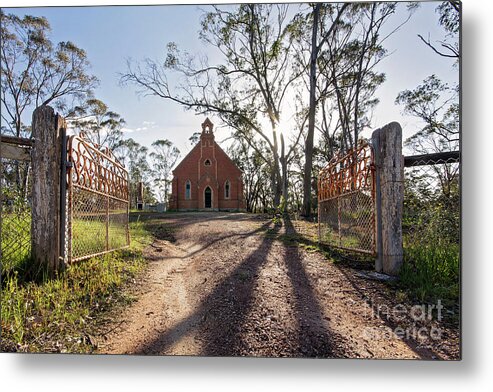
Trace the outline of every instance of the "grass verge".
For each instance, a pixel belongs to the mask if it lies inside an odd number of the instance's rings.
[[[126,283],[132,281],[145,265],[141,250],[153,240],[142,222],[131,222],[130,228],[132,241],[130,248],[71,265],[54,278],[43,277],[36,281],[25,281],[16,269],[2,278],[1,315],[1,351],[40,352],[58,352],[85,353],[92,352],[94,348],[90,334],[95,325],[96,317],[117,304],[127,302],[129,298],[122,289]]]
[[[460,289],[460,244],[443,243],[439,241],[433,242],[421,242],[404,244],[404,263],[401,269],[399,277],[399,286],[404,289],[413,297],[422,302],[434,302],[438,299],[445,301],[449,304],[457,304],[459,299]]]

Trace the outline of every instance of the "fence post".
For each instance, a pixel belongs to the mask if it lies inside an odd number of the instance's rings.
[[[1,132],[0,134],[0,263],[3,259],[4,261],[2,250],[2,236],[3,218],[2,214],[3,208],[3,193],[2,189],[3,179],[3,158],[2,160],[3,152],[2,154],[3,145],[1,141]]]
[[[374,155],[375,169],[375,234],[375,241],[377,257],[375,261],[375,270],[378,272],[382,272],[383,269],[382,252],[383,247],[382,242],[382,225],[381,184],[380,177],[381,171],[378,169],[380,160],[379,147],[379,134],[376,130],[372,135],[372,143]]]
[[[109,246],[109,216],[110,202],[110,198],[108,194],[106,197],[106,219],[106,234],[105,232],[106,238],[106,251],[109,251],[110,247]]]
[[[372,135],[372,141],[375,151],[376,166],[377,228],[377,244],[378,258],[376,262],[376,270],[392,275],[397,275],[403,261],[402,232],[402,223],[404,188],[404,171],[402,151],[402,128],[397,122],[393,122],[380,129],[374,131]]]
[[[66,127],[63,127],[60,132],[61,144],[61,168],[60,179],[61,177],[60,190],[60,257],[64,263],[68,260],[67,227],[67,170],[68,166],[67,155],[67,141]]]
[[[63,267],[63,262],[60,261],[60,189],[61,167],[61,153],[63,134],[62,130],[66,127],[63,117],[56,115],[53,108],[44,105],[37,108],[33,113],[32,126],[32,133],[34,140],[32,155],[32,247],[33,262],[48,269],[50,273]]]

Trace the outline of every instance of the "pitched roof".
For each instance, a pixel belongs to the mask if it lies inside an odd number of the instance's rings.
[[[193,152],[197,149],[201,147],[200,146],[201,141],[199,139],[199,141],[189,152],[178,164],[172,171],[173,175],[177,169],[188,159],[192,156]],[[214,144],[217,149],[224,154],[224,155],[233,166],[241,173],[243,173],[243,172],[229,156],[221,147],[215,140]]]

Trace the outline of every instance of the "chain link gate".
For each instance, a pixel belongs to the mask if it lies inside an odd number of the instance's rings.
[[[320,172],[318,180],[318,233],[320,242],[334,247],[376,255],[375,169],[373,151],[370,144],[363,142],[356,150],[334,156]]]
[[[0,261],[2,273],[6,273],[31,259],[31,213],[32,169],[31,156],[32,140],[25,138],[16,137],[4,135],[0,135]]]
[[[78,136],[69,136],[66,145],[66,153],[67,159],[66,172],[62,174],[62,193],[62,222],[62,256],[65,262],[69,263],[104,254],[111,251],[128,247],[130,242],[128,222],[129,208],[128,173],[124,166],[115,158],[109,149],[101,150],[82,133]],[[66,184],[66,192],[63,188]]]

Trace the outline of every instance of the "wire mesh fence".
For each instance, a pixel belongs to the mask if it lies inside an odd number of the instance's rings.
[[[0,151],[0,218],[1,226],[0,230],[1,246],[1,258],[2,274],[20,266],[30,259],[31,253],[31,161],[17,160],[3,157]]]
[[[123,248],[129,245],[128,208],[129,210],[128,191],[128,174],[124,167],[114,158],[109,150],[101,151],[98,147],[82,137],[72,136],[68,143],[68,155],[70,167],[67,173],[67,212],[65,230],[66,230],[65,253],[67,263],[80,260]]]
[[[67,263],[95,256],[129,246],[130,241],[128,216],[129,208],[128,172],[120,162],[115,158],[110,150],[92,143],[83,135],[66,137],[64,121],[55,116],[55,123],[40,122],[36,130],[44,130],[52,136],[53,128],[60,133],[61,149],[54,148],[53,143],[43,143],[43,138],[30,139],[0,134],[0,259],[2,272],[27,268],[33,264],[33,252],[37,256],[51,250],[53,258],[57,261],[62,260]],[[40,181],[57,188],[47,188],[40,191],[39,186],[33,187],[32,175],[39,185]],[[35,213],[49,210],[50,216],[43,215],[32,225]],[[50,182],[47,178],[46,165],[47,161],[53,170]],[[37,242],[46,232],[50,233],[49,246],[45,237]],[[62,246],[58,247],[58,238]],[[39,230],[40,225],[46,230]]]
[[[403,225],[403,242],[404,250],[411,262],[421,258],[426,254],[427,258],[436,258],[453,257],[458,263],[459,255],[460,231],[460,169],[459,156],[458,152],[445,154],[432,154],[414,157],[405,157],[405,183]]]
[[[319,242],[332,246],[367,253],[374,254],[376,249],[375,244],[375,192],[373,158],[372,150],[369,144],[364,143],[354,151],[350,151],[344,155],[335,156],[320,173],[318,183],[318,206]]]

